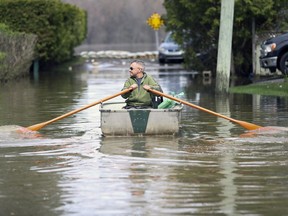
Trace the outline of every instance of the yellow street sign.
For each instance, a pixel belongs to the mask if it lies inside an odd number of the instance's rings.
[[[146,22],[155,30],[157,30],[163,25],[163,21],[160,16],[159,14],[155,13],[153,14],[148,18]]]

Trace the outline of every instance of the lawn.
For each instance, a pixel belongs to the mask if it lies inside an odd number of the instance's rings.
[[[288,81],[285,77],[284,81],[278,82],[266,82],[251,84],[243,86],[230,87],[229,92],[233,93],[237,93],[256,94],[263,95],[280,96],[287,97],[288,95]]]

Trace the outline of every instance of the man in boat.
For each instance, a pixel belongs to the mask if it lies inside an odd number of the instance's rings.
[[[162,92],[161,86],[157,83],[153,77],[149,75],[145,72],[145,65],[143,61],[139,60],[135,60],[131,62],[129,70],[130,76],[126,81],[122,90],[131,88],[131,91],[125,94],[121,95],[125,100],[126,104],[123,108],[127,109],[134,108],[138,109],[153,108],[157,108],[158,104],[162,102],[163,98],[148,92],[149,89],[154,89]]]

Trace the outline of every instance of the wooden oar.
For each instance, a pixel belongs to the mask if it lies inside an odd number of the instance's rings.
[[[207,109],[193,104],[175,97],[171,96],[156,90],[151,89],[147,90],[153,93],[170,99],[186,105],[197,109],[213,115],[223,118],[232,122],[238,124],[243,127],[249,130],[253,130],[258,129],[263,127],[258,125],[257,125],[243,121],[240,121],[223,115],[212,111]]]
[[[39,130],[44,127],[52,123],[67,117],[79,112],[86,109],[96,105],[105,101],[109,100],[118,96],[126,93],[130,91],[132,91],[133,90],[129,88],[122,91],[113,95],[106,97],[100,100],[90,104],[83,107],[67,113],[55,118],[51,120],[34,125],[27,127],[28,130],[36,131]]]

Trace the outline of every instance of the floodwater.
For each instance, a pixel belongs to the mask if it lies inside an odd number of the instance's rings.
[[[146,137],[101,137],[100,116],[98,105],[48,125],[36,133],[18,133],[16,129],[44,122],[108,96],[118,93],[128,75],[129,62],[125,60],[110,60],[92,64],[88,62],[85,67],[51,71],[23,80],[2,85],[0,91],[0,215],[15,215],[24,216],[45,215],[49,216],[139,215],[157,216],[164,215],[288,215],[288,98],[243,95],[237,94],[226,97],[215,96],[213,80],[201,77],[194,73],[183,70],[180,65],[165,65],[160,67],[157,63],[148,61],[146,71],[154,76],[162,86],[166,94],[185,92],[184,100],[232,118],[263,126],[263,130],[248,132],[241,126],[210,114],[186,106],[182,112],[180,133],[176,136]],[[121,96],[110,101],[122,101]]]

